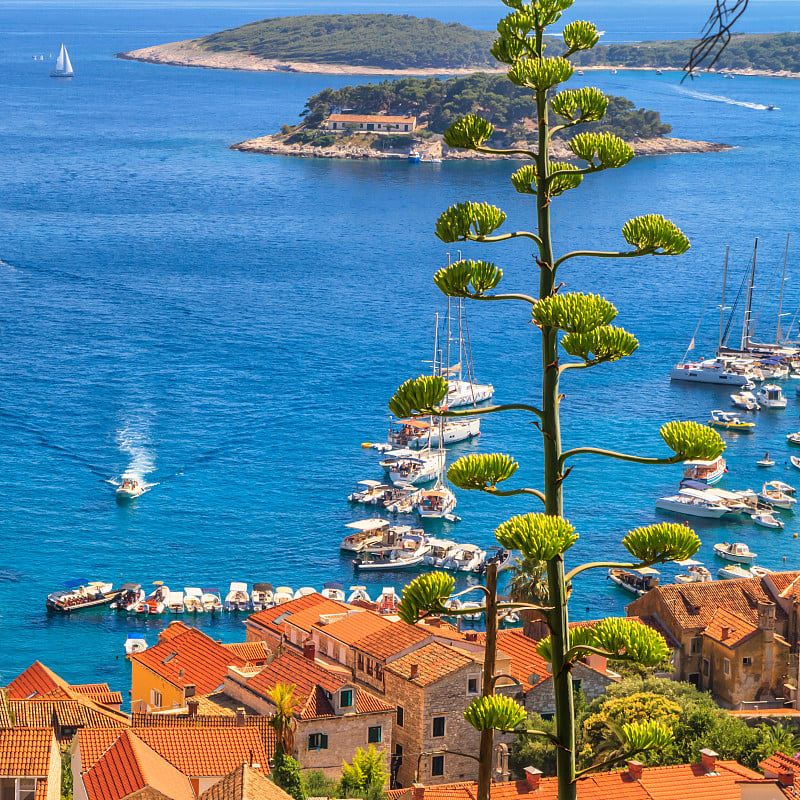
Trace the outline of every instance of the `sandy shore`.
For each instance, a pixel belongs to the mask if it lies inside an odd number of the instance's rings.
[[[201,68],[251,71],[312,73],[338,75],[411,75],[416,76],[439,75],[461,75],[473,72],[502,73],[506,68],[491,69],[484,67],[466,67],[459,69],[393,69],[336,64],[322,64],[307,62],[292,62],[268,59],[236,53],[217,53],[201,49],[197,44],[197,40],[188,40],[149,47],[116,54],[117,58],[160,64]],[[749,69],[719,71],[733,75],[800,79],[800,73],[784,71],[773,71]],[[576,66],[576,71],[607,71],[615,67],[603,66]],[[616,67],[616,69],[655,72],[657,67]],[[679,68],[659,68],[664,72],[683,72]]]
[[[336,145],[324,148],[298,144],[285,144],[285,135],[277,134],[244,141],[230,146],[234,150],[264,154],[312,158],[387,159],[405,159],[408,155],[404,152],[389,153],[363,146]],[[661,137],[630,143],[638,156],[668,155],[682,153],[699,153],[716,152],[731,149],[730,145]],[[475,153],[470,151],[451,150],[440,141],[419,146],[418,150],[424,156],[446,160],[490,160],[520,158]],[[563,141],[555,141],[552,147],[552,154],[555,159],[575,160],[574,156]]]

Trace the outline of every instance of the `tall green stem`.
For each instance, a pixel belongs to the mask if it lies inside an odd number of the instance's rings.
[[[498,616],[497,599],[497,564],[491,560],[487,565],[486,580],[486,634],[484,662],[482,695],[487,698],[494,695],[497,644]],[[493,756],[494,733],[493,729],[481,730],[480,739],[478,781],[477,800],[490,800],[491,786],[491,776]]]
[[[563,556],[559,555],[547,562],[547,573],[550,611],[547,619],[551,634],[552,662],[555,702],[556,736],[561,746],[556,749],[558,800],[576,800],[577,788],[576,781],[574,707],[571,674],[565,657],[569,647],[567,596]],[[542,325],[543,386],[542,391],[542,425],[544,465],[545,513],[563,517],[559,401],[558,329]],[[540,299],[551,296],[555,291],[555,262],[551,237],[549,197],[547,193],[547,178],[550,174],[548,100],[546,90],[538,90],[536,94],[538,125],[538,152],[536,160],[537,182],[537,218],[540,241]],[[537,50],[542,55],[542,29],[536,28]]]

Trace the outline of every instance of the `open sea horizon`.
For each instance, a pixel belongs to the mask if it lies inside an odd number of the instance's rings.
[[[117,60],[113,53],[200,35],[266,16],[367,10],[365,3],[201,4],[0,2],[0,186],[0,537],[0,685],[38,659],[73,682],[105,681],[125,694],[131,684],[122,646],[128,633],[143,632],[151,644],[169,618],[141,620],[102,611],[49,617],[44,597],[72,577],[221,588],[236,580],[321,588],[327,580],[403,587],[403,573],[358,579],[338,548],[346,523],[370,515],[345,501],[359,479],[381,477],[377,454],[359,444],[386,438],[389,397],[400,382],[428,370],[435,316],[446,304],[430,278],[452,253],[432,233],[439,213],[457,200],[487,200],[509,213],[508,230],[532,226],[533,206],[508,184],[511,163],[420,164],[279,158],[231,151],[229,145],[295,123],[307,97],[322,89],[380,78],[184,69]],[[731,246],[727,305],[737,292],[757,236],[756,335],[773,336],[786,235],[791,234],[783,308],[789,325],[800,303],[800,238],[797,228],[800,83],[791,80],[708,76],[680,85],[678,76],[620,70],[573,79],[659,111],[677,137],[733,144],[727,152],[637,159],[626,168],[586,178],[582,187],[553,203],[557,249],[618,247],[628,217],[657,211],[673,219],[693,241],[686,256],[621,262],[577,260],[559,274],[569,289],[602,293],[619,307],[618,323],[638,336],[641,348],[628,360],[564,377],[564,446],[592,444],[646,454],[664,454],[657,427],[672,418],[706,421],[712,409],[731,407],[724,389],[669,384],[669,367],[682,358],[706,303],[694,354],[710,354],[716,345],[720,278],[726,245]],[[582,536],[568,556],[569,564],[623,552],[619,541],[628,529],[666,518],[652,504],[678,484],[680,467],[644,468],[587,457],[577,461],[566,485],[566,512]],[[470,304],[470,330],[477,380],[494,384],[499,402],[535,401],[539,392],[537,338],[520,305]],[[759,413],[754,436],[729,437],[727,488],[759,487],[768,477],[792,481],[784,435],[800,427],[794,382],[786,381],[788,410]],[[711,3],[685,2],[668,11],[640,3],[585,0],[575,11],[606,29],[609,42],[692,36]],[[765,568],[800,568],[799,522],[785,512],[786,529],[778,533],[740,522],[697,522],[702,558],[715,573],[714,542],[746,541]],[[450,459],[471,452],[507,451],[522,464],[514,485],[538,485],[539,433],[523,417],[484,417],[481,437],[450,449]],[[428,526],[460,541],[491,545],[495,526],[513,514],[540,510],[531,498],[496,499],[458,492],[459,523]],[[574,619],[620,614],[631,598],[597,573],[577,581],[570,608]],[[505,11],[499,3],[422,4],[417,1],[368,9],[434,16],[488,29]],[[492,247],[465,246],[464,255],[496,261],[509,289],[527,290],[536,281],[528,249],[516,242]],[[800,29],[800,2],[756,2],[741,23],[747,32]],[[244,639],[243,617],[184,619],[223,641]],[[115,503],[113,482],[130,469],[153,487],[126,507]],[[76,78],[56,81],[48,73],[62,40],[69,49]],[[769,472],[754,465],[767,449],[779,463]],[[661,579],[670,582],[679,568],[667,565]]]

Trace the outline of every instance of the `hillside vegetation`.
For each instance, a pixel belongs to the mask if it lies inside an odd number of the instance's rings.
[[[456,119],[468,113],[478,113],[493,124],[497,130],[492,142],[506,143],[530,138],[531,143],[535,143],[531,121],[535,116],[535,103],[528,90],[511,84],[504,75],[477,73],[468,76],[444,80],[433,78],[420,79],[410,78],[325,90],[309,98],[301,115],[305,120],[305,129],[321,128],[328,114],[344,111],[361,114],[385,113],[416,116],[419,124],[425,124],[429,132],[440,134]],[[662,123],[659,112],[637,107],[626,98],[611,96],[608,113],[602,122],[593,124],[589,129],[607,130],[627,139],[648,139],[665,135],[672,130],[670,125]]]
[[[368,14],[314,15],[265,19],[198,39],[197,44],[203,49],[214,52],[248,53],[262,58],[330,64],[382,67],[390,69],[484,67],[497,66],[489,52],[495,33],[478,31],[457,23],[443,23],[431,18],[420,19],[410,15]]]

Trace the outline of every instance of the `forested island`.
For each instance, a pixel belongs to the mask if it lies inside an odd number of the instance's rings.
[[[536,145],[535,104],[529,90],[516,86],[499,74],[477,73],[458,78],[404,78],[371,84],[326,89],[308,98],[296,126],[285,124],[280,133],[237,144],[232,148],[247,151],[323,157],[397,157],[414,149],[432,158],[475,158],[476,154],[449,150],[442,140],[442,134],[458,117],[477,112],[496,127],[491,145],[504,148]],[[726,145],[692,142],[667,138],[673,127],[662,121],[658,111],[637,107],[627,98],[610,96],[608,110],[603,121],[584,126],[580,130],[609,131],[627,140],[641,153],[693,152],[726,149]],[[328,128],[329,115],[342,113],[349,115],[384,115],[415,119],[416,130],[400,133],[379,133],[355,129],[335,131]],[[558,157],[571,157],[565,141],[576,131],[569,129],[556,135],[554,146]]]
[[[457,23],[443,23],[431,18],[420,19],[411,15],[371,14],[339,14],[270,18],[194,39],[116,54],[121,58],[167,64],[226,69],[362,74],[461,74],[502,69],[489,53],[496,34],[492,31],[479,31]],[[716,66],[719,71],[800,77],[800,33],[735,34]],[[662,69],[682,69],[696,40],[683,40],[600,45],[571,57],[577,67],[589,69],[611,67]],[[565,48],[560,37],[551,37],[548,54],[558,55]]]

